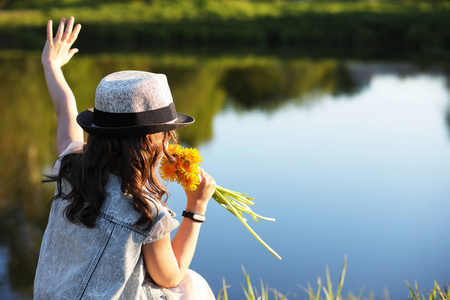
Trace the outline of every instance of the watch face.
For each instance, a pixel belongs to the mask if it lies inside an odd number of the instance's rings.
[[[206,219],[206,217],[202,215],[197,214],[193,214],[193,219],[197,221],[204,222]]]
[[[200,214],[196,214],[191,212],[185,211],[183,211],[182,216],[185,217],[189,218],[195,221],[202,222],[204,222],[206,219],[206,217]]]

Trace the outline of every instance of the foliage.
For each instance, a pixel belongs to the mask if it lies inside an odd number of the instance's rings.
[[[195,124],[179,131],[184,142],[195,147],[212,138],[212,123],[215,115],[224,107],[226,102],[239,110],[261,110],[272,112],[289,103],[300,105],[311,105],[317,99],[317,95],[351,93],[355,92],[357,88],[354,83],[342,85],[339,79],[347,70],[335,60],[282,59],[275,57],[239,56],[202,57],[195,55],[102,54],[92,55],[83,55],[83,48],[69,66],[65,67],[65,75],[76,95],[79,111],[92,107],[95,88],[102,77],[113,72],[126,69],[144,70],[167,75],[174,100],[178,110],[194,116],[196,120]],[[48,97],[38,53],[24,53],[2,52],[0,56],[0,76],[5,84],[0,90],[1,99],[0,106],[13,111],[13,105],[8,106],[9,101],[15,98],[14,105],[32,109],[27,106],[29,99],[40,99],[40,103],[32,102],[48,116],[46,126],[50,127],[54,121],[51,103],[44,100]],[[34,130],[51,131],[38,124],[39,120],[24,117],[23,123]],[[26,128],[10,138],[16,140],[27,132]],[[7,119],[3,119],[4,129],[7,125]],[[11,112],[8,116],[14,119],[15,114]],[[33,139],[43,134],[32,134]],[[44,151],[50,158],[52,153]]]
[[[212,48],[223,51],[248,47],[262,49],[294,48],[315,53],[317,49],[348,55],[349,51],[379,56],[396,54],[401,56],[408,52],[419,53],[426,53],[450,50],[450,1],[298,1],[294,2],[280,1],[275,2],[229,1],[72,1],[45,2],[30,8],[31,4],[18,4],[0,13],[0,31],[1,47],[11,49],[34,49],[42,46],[42,38],[45,34],[44,25],[47,19],[58,20],[73,14],[85,27],[77,43],[85,50],[107,49],[155,49],[189,47],[196,49],[200,47]]]
[[[48,144],[55,131],[51,128],[51,124],[54,119],[51,110],[35,97],[46,92],[43,76],[36,76],[42,70],[36,62],[39,57],[12,57],[7,60],[0,60],[0,79],[1,83],[0,94],[0,107],[2,114],[0,121],[0,127],[2,134],[0,141],[0,200],[0,243],[2,248],[6,242],[11,248],[8,264],[10,268],[9,279],[12,287],[16,291],[31,292],[37,260],[42,233],[42,229],[46,222],[46,205],[51,196],[51,186],[41,186],[41,178],[42,170],[46,168],[51,155],[50,151],[40,151],[48,148]]]

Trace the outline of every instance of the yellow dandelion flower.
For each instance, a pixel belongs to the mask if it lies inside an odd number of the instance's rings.
[[[181,147],[180,145],[176,145],[170,144],[167,149],[168,153],[172,155],[175,155],[180,152],[179,148]]]
[[[164,180],[172,182],[176,179],[176,175],[177,169],[175,165],[170,163],[169,164],[166,158],[167,163],[163,164],[161,164],[160,171],[161,176]]]
[[[193,191],[196,190],[198,185],[199,185],[200,181],[198,174],[187,173],[186,172],[181,181],[181,185],[187,190]]]
[[[199,173],[199,165],[195,164],[192,164],[188,161],[183,161],[180,165],[181,171],[182,169],[185,173],[192,174],[194,173],[197,174]]]
[[[160,172],[163,179],[171,182],[175,181],[181,184],[184,188],[194,191],[200,182],[198,176],[200,172],[200,167],[199,162],[202,160],[198,150],[194,148],[192,149],[185,148],[180,145],[169,145],[168,152],[175,158],[175,162],[170,162],[165,156],[161,160]]]
[[[190,149],[185,149],[184,156],[186,160],[193,164],[197,164],[203,161],[198,150],[194,148],[188,148]]]

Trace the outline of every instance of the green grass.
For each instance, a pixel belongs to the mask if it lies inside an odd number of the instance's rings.
[[[58,19],[64,16],[75,15],[84,23],[100,23],[106,21],[110,23],[148,23],[198,21],[249,21],[262,18],[273,18],[300,17],[308,13],[333,15],[344,14],[369,13],[377,15],[395,14],[399,15],[421,13],[450,12],[450,1],[364,1],[352,2],[342,1],[286,2],[276,2],[224,1],[206,1],[206,5],[199,5],[194,1],[172,1],[148,3],[140,1],[132,1],[124,3],[105,1],[61,1],[56,5],[46,1],[33,5],[20,5],[0,12],[0,25],[8,27],[27,26],[37,26],[45,23],[48,18]]]
[[[368,297],[363,297],[364,288],[362,289],[357,296],[350,292],[344,297],[342,294],[342,290],[347,268],[347,258],[345,258],[344,264],[340,278],[335,289],[333,288],[333,284],[328,267],[326,265],[326,282],[324,285],[320,277],[317,278],[317,286],[315,289],[308,283],[307,287],[299,285],[305,292],[307,294],[308,300],[372,300],[376,298],[373,292],[369,293]],[[263,284],[262,279],[260,288],[257,287],[251,282],[250,277],[246,270],[242,267],[246,283],[246,286],[242,285],[243,292],[245,300],[267,300],[271,299],[278,300],[288,300],[288,294],[284,295],[274,289],[269,288],[267,284]],[[406,283],[410,293],[406,299],[419,300],[450,300],[450,284],[441,288],[437,282],[434,282],[434,287],[427,292],[421,292],[416,282],[414,290],[407,281]],[[222,288],[217,295],[217,300],[229,300],[227,289],[229,288],[224,279]],[[384,295],[384,300],[390,300],[389,292],[386,289]]]
[[[406,281],[406,283],[408,287],[410,292],[410,297],[409,295],[408,299],[419,300],[426,300],[424,299],[433,300],[446,300],[450,299],[450,285],[446,287],[442,288],[441,288],[435,280],[434,285],[432,290],[425,295],[424,293],[419,291],[418,285],[416,281],[415,284],[415,289],[412,288],[410,284]]]
[[[243,272],[246,280],[246,286],[242,285],[241,286],[246,300],[267,300],[271,299],[278,300],[287,300],[287,295],[284,295],[274,289],[269,289],[267,283],[265,286],[261,279],[261,286],[259,290],[252,283],[250,279],[250,275],[246,271],[244,267],[242,267]],[[230,287],[226,285],[225,279],[223,279],[223,285],[217,297],[217,300],[229,300],[227,290]],[[270,295],[273,295],[273,298],[270,298]]]
[[[60,1],[59,6],[51,6],[48,1],[33,5],[25,1],[0,12],[0,46],[4,49],[36,49],[42,47],[42,39],[45,35],[45,24],[48,19],[58,20],[62,17],[75,16],[84,26],[78,44],[85,49],[121,49],[138,49],[191,48],[195,49],[207,47],[226,52],[232,49],[270,49],[291,48],[300,51],[307,49],[316,53],[318,48],[327,50],[333,53],[368,52],[368,55],[381,56],[394,53],[403,57],[405,53],[447,53],[450,49],[450,1],[312,1],[290,2],[285,1],[269,2],[234,1],[154,1],[150,3],[139,1],[120,2],[88,1],[77,1]]]

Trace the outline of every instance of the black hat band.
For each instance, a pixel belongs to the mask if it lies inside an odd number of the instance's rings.
[[[174,103],[170,103],[168,106],[153,110],[141,112],[129,113],[115,113],[105,112],[94,108],[93,116],[93,120],[92,122],[94,126],[103,127],[129,127],[153,124],[161,124],[173,122],[177,119],[177,115]]]

